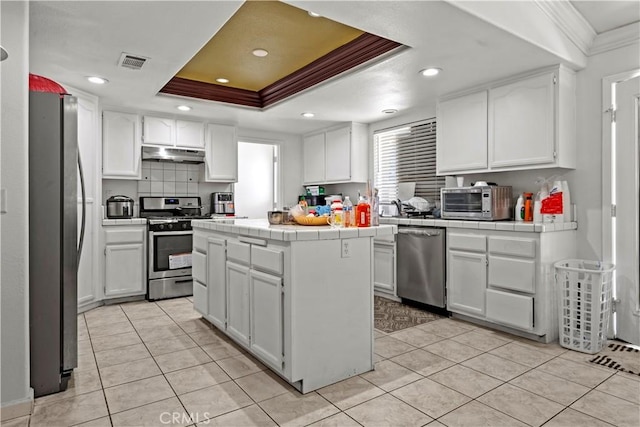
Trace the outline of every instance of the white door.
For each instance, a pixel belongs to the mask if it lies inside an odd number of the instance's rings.
[[[171,146],[175,146],[176,134],[176,123],[173,119],[145,116],[143,119],[143,140],[144,144],[150,144]]]
[[[394,243],[383,243],[374,241],[374,286],[375,290],[390,293],[395,295],[396,291],[395,276],[395,267],[396,263],[395,256],[395,247]]]
[[[448,276],[448,309],[454,312],[462,312],[484,317],[485,311],[486,274],[487,268],[486,255],[466,252],[462,252],[449,250],[449,260],[447,268]]]
[[[249,294],[250,290],[249,286],[249,267],[227,261],[226,264],[227,289],[227,332],[245,346],[249,346],[250,340],[250,305]]]
[[[135,114],[103,111],[103,168],[102,172],[103,178],[130,179],[141,179],[141,129],[139,116]]]
[[[205,181],[210,182],[236,182],[238,177],[238,144],[235,126],[216,124],[208,124],[207,129],[205,145]]]
[[[268,211],[274,210],[277,203],[276,191],[277,163],[277,145],[257,143],[238,142],[238,181],[234,187],[235,205],[236,215],[245,216],[251,219],[265,219]]]
[[[225,268],[226,258],[226,241],[222,239],[208,238],[207,249],[207,267],[208,271],[207,276],[208,280],[207,284],[208,300],[208,315],[207,319],[221,330],[225,330],[226,314],[226,272]]]
[[[105,298],[144,294],[146,286],[143,273],[143,269],[145,265],[144,248],[144,243],[132,243],[128,244],[106,245],[105,252]]]
[[[614,293],[617,303],[614,328],[617,338],[640,346],[640,295],[639,234],[640,196],[639,174],[640,162],[639,156],[640,94],[640,71],[636,71],[634,77],[628,76],[619,79],[613,86],[604,90],[610,89],[613,96],[611,104],[615,107],[615,126],[605,126],[605,132],[611,130],[610,139],[605,136],[605,146],[609,147],[611,159],[611,180],[604,180],[611,183],[610,196],[611,202],[615,207],[615,217],[609,217],[608,225],[605,223],[605,239],[605,256],[613,261],[616,266]]]
[[[282,370],[283,346],[283,305],[282,278],[250,269],[251,303],[251,349],[264,360],[278,370]]]
[[[205,149],[204,130],[204,123],[200,122],[177,120],[176,123],[176,146],[199,149]]]

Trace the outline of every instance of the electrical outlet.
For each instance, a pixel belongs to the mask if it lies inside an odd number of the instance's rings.
[[[341,242],[341,246],[342,248],[341,253],[341,257],[344,258],[348,258],[351,256],[350,241],[347,239],[342,239]]]

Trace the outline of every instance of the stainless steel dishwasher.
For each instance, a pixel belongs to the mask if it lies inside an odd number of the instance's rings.
[[[398,228],[397,245],[397,296],[403,298],[441,308],[446,308],[445,289],[445,229],[432,227],[400,227]]]

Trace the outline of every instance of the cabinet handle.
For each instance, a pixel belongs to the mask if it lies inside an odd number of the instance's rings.
[[[261,246],[267,246],[267,242],[266,240],[253,238],[242,236],[238,236],[238,241],[245,243]]]

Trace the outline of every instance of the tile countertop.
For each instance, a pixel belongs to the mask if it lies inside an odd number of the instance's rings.
[[[328,226],[275,225],[270,225],[266,219],[213,219],[209,220],[192,220],[193,229],[203,229],[263,238],[283,241],[318,240],[327,240],[343,238],[371,237],[397,234],[397,225],[383,225],[375,227],[359,228],[332,228]]]
[[[538,223],[507,221],[482,221],[460,220],[426,219],[402,218],[398,218],[380,217],[381,224],[407,225],[418,226],[429,226],[449,228],[462,228],[492,230],[507,231],[530,232],[548,232],[569,230],[573,230],[577,229],[577,222],[553,223]]]
[[[132,218],[128,219],[102,219],[102,226],[121,225],[146,225],[148,219],[144,218]]]

